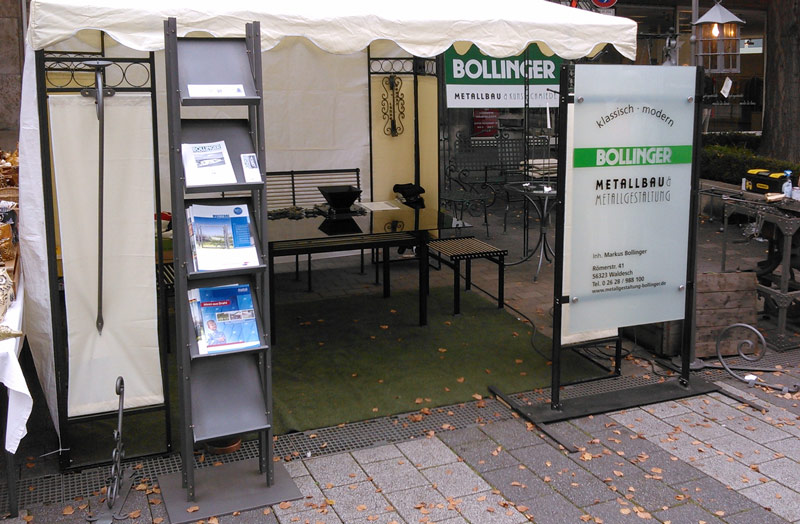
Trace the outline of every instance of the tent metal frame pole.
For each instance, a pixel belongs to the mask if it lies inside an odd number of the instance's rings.
[[[560,75],[559,98],[559,137],[557,178],[555,246],[556,260],[554,271],[554,299],[551,380],[551,399],[550,406],[552,410],[560,410],[562,406],[560,398],[561,364],[561,352],[562,348],[561,337],[563,314],[562,310],[563,304],[569,301],[569,297],[563,295],[563,278],[564,272],[563,255],[564,249],[565,199],[567,155],[568,112],[570,104],[574,103],[574,98],[570,90],[571,86],[570,79],[574,72],[574,66],[562,63]]]
[[[88,59],[104,59],[104,44],[100,52],[82,53],[60,53],[41,50],[35,52],[37,97],[45,224],[45,236],[48,258],[48,276],[50,283],[51,320],[53,339],[60,440],[61,444],[59,464],[62,471],[73,467],[73,455],[70,449],[70,424],[95,420],[103,420],[117,415],[115,411],[76,417],[68,417],[69,371],[69,352],[66,328],[66,311],[61,299],[63,284],[59,281],[56,251],[55,198],[49,118],[47,101],[50,93],[80,93],[82,87],[48,87],[47,76],[51,63],[58,62],[59,71],[75,74],[74,65],[84,62]],[[171,451],[172,430],[170,416],[171,406],[169,392],[167,357],[169,349],[169,321],[163,265],[164,261],[163,246],[159,240],[156,252],[156,268],[158,295],[158,322],[159,360],[161,367],[162,389],[164,400],[162,404],[126,410],[127,414],[164,410],[164,426],[165,430],[164,449],[143,455],[147,456]],[[134,64],[140,64],[149,69],[146,82],[139,85],[104,86],[112,89],[118,93],[148,93],[151,99],[151,119],[154,157],[153,162],[154,203],[157,214],[161,214],[160,175],[158,159],[157,104],[156,96],[155,55],[151,52],[147,58],[110,58],[106,59],[122,68]],[[79,464],[84,467],[98,464]],[[160,229],[156,237],[161,238]]]
[[[54,198],[49,129],[45,64],[45,54],[43,50],[35,51],[37,96],[42,178],[42,186],[44,205],[44,221],[46,248],[48,259],[48,275],[50,294],[51,324],[54,353],[55,377],[57,393],[57,408],[59,423],[60,448],[59,463],[61,469],[66,469],[71,464],[67,404],[68,386],[68,363],[66,337],[61,321],[64,316],[61,305],[61,286],[58,275],[55,230]]]

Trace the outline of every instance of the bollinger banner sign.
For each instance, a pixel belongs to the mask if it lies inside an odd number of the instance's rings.
[[[563,336],[634,325],[680,319],[685,315],[688,244],[692,179],[696,67],[576,65],[572,133],[568,153],[565,199],[564,291],[570,298],[562,328]]]
[[[483,54],[474,44],[463,54],[459,54],[452,45],[445,53],[446,94],[448,108],[521,108],[525,106],[524,87],[527,79],[529,92],[529,107],[558,106],[558,91],[562,59],[554,55],[548,57],[544,55],[536,44],[531,44],[526,53],[506,58],[494,58]]]

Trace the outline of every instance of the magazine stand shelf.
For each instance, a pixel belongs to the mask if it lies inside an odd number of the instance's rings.
[[[192,377],[193,433],[195,443],[245,433],[265,430],[270,422],[266,414],[266,406],[262,392],[260,375],[255,356],[247,354],[223,355],[214,359],[205,359],[192,363]],[[224,426],[220,425],[219,420],[225,420]],[[235,401],[235,409],[231,408]]]
[[[181,119],[182,143],[206,143],[224,140],[231,159],[238,159],[242,154],[256,153],[250,131],[250,123],[246,120],[235,120]],[[185,193],[190,194],[230,191],[257,190],[264,184],[260,181],[249,182],[245,180],[241,163],[233,161],[232,166],[237,180],[237,184],[220,184],[191,187],[185,187]]]
[[[273,462],[272,399],[267,220],[266,187],[264,181],[265,157],[259,22],[246,24],[246,38],[178,38],[175,18],[165,20],[165,50],[172,203],[174,232],[175,310],[181,418],[182,473],[159,478],[171,523],[177,524],[302,497],[281,464]],[[194,456],[196,443],[254,432],[258,433],[258,475],[242,474],[242,463],[226,463],[209,476]],[[246,106],[247,119],[186,119],[187,106]],[[216,484],[195,489],[196,468],[201,479]],[[204,260],[205,272],[195,269],[195,256]],[[252,493],[252,500],[242,500],[243,493]],[[199,511],[186,511],[191,504],[200,507]],[[256,478],[261,486],[249,486]]]

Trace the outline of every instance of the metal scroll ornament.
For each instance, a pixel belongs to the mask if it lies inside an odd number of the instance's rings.
[[[385,120],[384,133],[388,136],[396,137],[403,133],[404,129],[402,121],[405,117],[405,104],[404,95],[401,91],[402,87],[402,79],[396,75],[393,74],[383,78],[382,83],[384,90],[381,103],[383,120]]]

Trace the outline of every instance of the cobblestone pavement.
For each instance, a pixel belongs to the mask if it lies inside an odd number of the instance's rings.
[[[393,423],[421,424],[418,436],[327,454],[293,457],[284,464],[305,498],[274,506],[206,519],[204,523],[446,523],[501,524],[590,522],[612,524],[651,522],[679,524],[697,523],[764,524],[800,521],[800,395],[751,387],[711,368],[695,372],[693,376],[716,382],[723,390],[751,400],[759,409],[717,392],[678,401],[671,401],[557,423],[551,427],[579,447],[571,453],[495,400],[489,399],[394,418]],[[371,275],[359,275],[357,259],[314,260],[314,292],[306,292],[306,283],[291,280],[292,263],[278,281],[278,301],[307,300],[338,293],[375,293]],[[507,268],[506,301],[547,332],[552,295],[552,267],[545,265],[538,283],[531,283],[535,260]],[[78,498],[58,499],[58,493],[45,502],[26,505],[20,517],[6,522],[85,523],[87,512],[100,503],[100,494],[88,491]],[[138,478],[139,490],[132,490],[124,509],[135,515],[126,522],[169,523],[156,478]],[[769,372],[759,372],[759,380],[791,386],[800,382],[800,356],[796,350],[769,356]],[[718,270],[719,237],[718,224],[705,221],[698,242],[698,270]],[[499,216],[493,216],[490,243],[512,250],[508,260],[519,257],[518,213],[513,210],[510,233],[503,236]],[[744,270],[761,257],[763,245],[754,242],[734,244],[730,262]],[[397,263],[392,276],[393,289],[416,286],[415,263]],[[659,374],[664,371],[650,365],[643,353],[634,353],[626,360],[625,375]],[[496,266],[476,264],[472,276],[479,287],[496,290]],[[433,284],[451,285],[451,273],[432,271]],[[459,410],[476,410],[479,415],[466,423],[441,423],[448,420],[463,420]],[[36,479],[22,479],[20,490],[26,491]],[[337,286],[329,285],[328,273],[336,269]],[[55,475],[66,485],[67,475]]]

